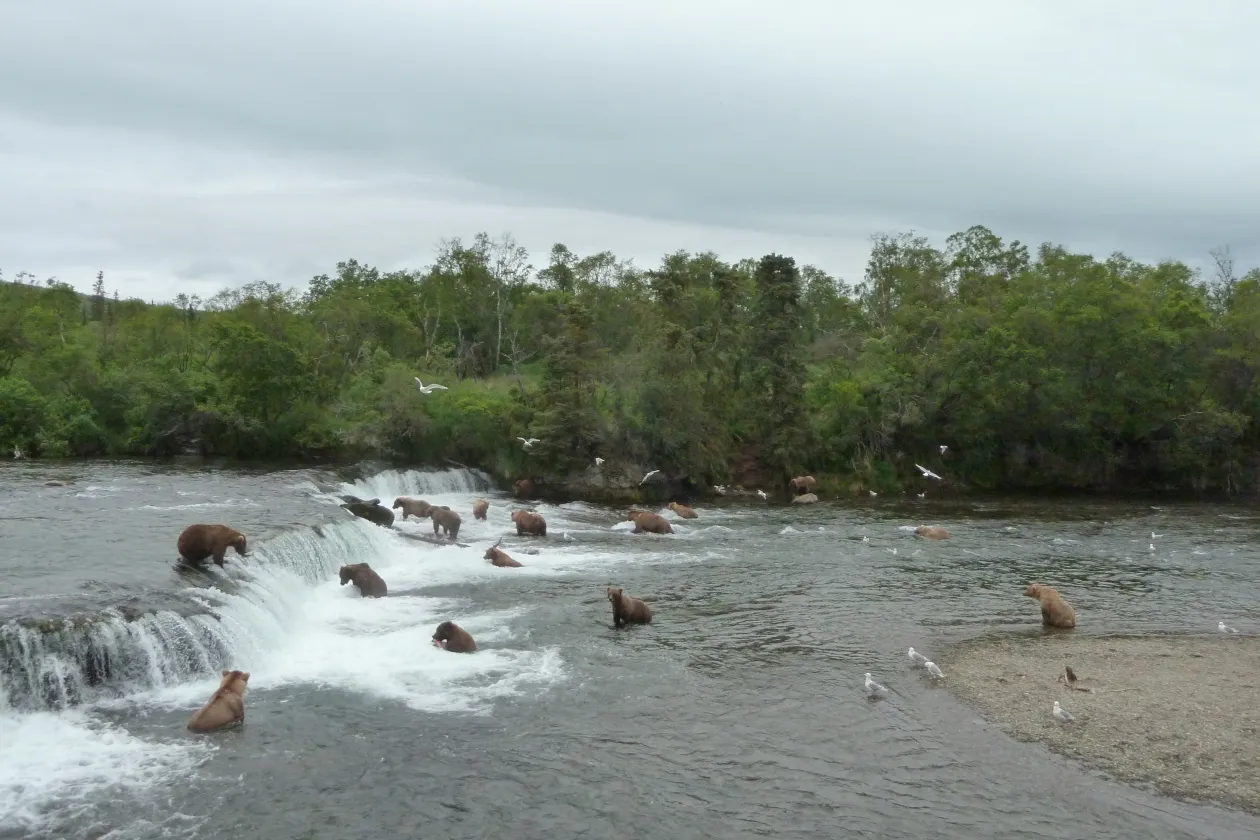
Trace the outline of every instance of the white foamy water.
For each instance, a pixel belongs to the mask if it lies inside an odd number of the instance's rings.
[[[32,828],[44,821],[44,809],[54,800],[60,810],[71,812],[83,806],[82,800],[104,788],[124,792],[169,782],[171,778],[191,772],[210,755],[214,748],[209,741],[174,740],[162,742],[134,737],[123,729],[94,720],[85,710],[73,710],[59,713],[41,712],[22,715],[0,714],[0,830]]]
[[[0,828],[37,829],[51,805],[64,820],[81,800],[104,795],[105,789],[166,785],[194,770],[214,749],[214,738],[189,737],[181,728],[166,739],[141,738],[99,718],[99,712],[159,710],[192,714],[217,687],[219,670],[237,668],[251,672],[247,705],[272,688],[304,684],[362,693],[420,711],[488,713],[495,699],[564,680],[564,661],[557,648],[533,648],[514,638],[510,621],[528,608],[489,612],[466,600],[421,595],[422,588],[505,576],[482,558],[488,541],[513,531],[508,505],[494,499],[487,522],[472,519],[471,500],[490,486],[480,474],[454,470],[442,473],[388,472],[345,487],[348,493],[389,503],[403,494],[450,506],[464,518],[459,540],[475,546],[436,546],[415,541],[352,516],[319,529],[299,528],[252,547],[249,559],[232,558],[227,570],[207,570],[225,579],[222,588],[191,587],[185,593],[208,613],[187,618],[168,611],[126,622],[122,615],[104,615],[87,628],[69,628],[57,636],[7,625],[9,650],[18,652],[0,683]],[[526,566],[508,573],[531,575],[558,574],[593,560],[591,549],[549,538],[536,556],[510,548]],[[353,585],[339,585],[338,567],[368,561],[390,586],[387,599],[365,599]],[[451,618],[474,635],[480,648],[474,656],[453,654],[432,647],[430,640],[437,623]],[[432,534],[429,520],[403,522],[400,515],[395,523],[401,531]],[[228,505],[240,499],[199,502],[197,506]],[[97,663],[110,663],[103,686]],[[565,514],[547,511],[559,523]]]

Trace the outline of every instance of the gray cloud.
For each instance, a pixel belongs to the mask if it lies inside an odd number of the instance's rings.
[[[551,0],[406,3],[376,0],[330,7],[287,0],[233,0],[195,9],[154,0],[53,0],[9,6],[0,30],[0,156],[0,267],[54,273],[86,286],[98,265],[144,298],[264,277],[298,283],[348,256],[383,265],[425,262],[439,237],[509,229],[543,261],[551,241],[653,261],[674,248],[713,249],[732,259],[777,250],[859,280],[870,233],[911,228],[938,238],[978,222],[1026,243],[1050,240],[1104,254],[1119,249],[1139,258],[1200,260],[1210,247],[1229,242],[1242,265],[1260,261],[1260,119],[1246,104],[1260,99],[1259,7],[1243,2],[955,2],[850,3],[827,0],[598,4]]]

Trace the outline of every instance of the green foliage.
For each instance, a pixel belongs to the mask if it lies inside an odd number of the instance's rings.
[[[263,282],[223,291],[207,301],[180,295],[164,306],[117,299],[101,274],[86,296],[55,280],[0,283],[0,451],[43,457],[130,453],[165,456],[188,451],[249,457],[327,454],[481,466],[504,478],[586,471],[596,455],[663,470],[669,477],[714,483],[751,483],[781,492],[789,475],[808,470],[834,491],[918,491],[915,461],[971,486],[1014,488],[1158,487],[1256,489],[1260,451],[1260,270],[1236,278],[1227,253],[1217,253],[1217,278],[1207,283],[1182,263],[1140,264],[1118,254],[1102,261],[1046,243],[1035,250],[975,226],[948,238],[942,248],[914,235],[877,235],[865,276],[856,287],[779,254],[727,264],[712,254],[671,253],[645,272],[607,252],[583,256],[557,243],[538,272],[511,237],[449,240],[426,270],[384,272],[349,259],[299,293]],[[429,396],[417,393],[415,377],[449,386]],[[516,436],[543,440],[526,453]]]

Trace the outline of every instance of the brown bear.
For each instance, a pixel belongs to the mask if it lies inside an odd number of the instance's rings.
[[[476,499],[473,504],[473,515],[476,520],[487,520],[487,513],[489,505],[488,501],[481,499]]]
[[[607,590],[607,599],[612,604],[614,625],[619,627],[633,623],[650,624],[652,620],[652,614],[650,608],[642,600],[626,595],[621,588],[609,586]]]
[[[685,505],[675,502],[670,502],[668,508],[684,519],[694,519],[699,516],[693,509]]]
[[[515,496],[522,498],[534,498],[536,491],[535,485],[532,479],[526,478],[515,481],[513,489]]]
[[[238,670],[223,670],[221,683],[204,706],[190,718],[187,724],[189,730],[197,732],[210,732],[243,724],[245,716],[243,697],[251,673]]]
[[[627,520],[634,522],[635,526],[632,533],[637,534],[641,533],[672,534],[672,525],[659,514],[633,509],[627,513]]]
[[[432,507],[428,513],[433,523],[433,531],[435,536],[439,536],[439,529],[444,529],[448,538],[452,541],[456,540],[461,524],[461,517],[446,506]]]
[[[915,535],[926,539],[941,540],[949,539],[951,535],[945,528],[934,526],[918,526],[915,530]]]
[[[472,636],[453,622],[448,620],[440,623],[432,637],[434,646],[451,652],[462,653],[472,653],[477,649]]]
[[[1076,623],[1074,610],[1060,595],[1054,588],[1034,582],[1028,585],[1023,594],[1028,597],[1039,599],[1043,625],[1047,626],[1067,629],[1074,628]]]
[[[387,596],[387,586],[385,582],[376,571],[372,569],[368,563],[359,563],[342,566],[339,571],[340,582],[342,586],[352,582],[360,589],[361,597],[369,597],[378,598]]]
[[[515,523],[518,536],[526,535],[541,536],[546,537],[547,525],[546,520],[542,515],[532,512],[518,509],[511,512],[511,519]]]
[[[796,477],[790,480],[790,486],[796,495],[801,495],[812,492],[817,482],[813,476],[806,475]]]
[[[239,556],[246,556],[247,541],[245,536],[239,532],[222,524],[195,524],[187,527],[181,532],[177,540],[177,550],[181,557],[192,564],[202,564],[209,556],[217,566],[225,566],[225,553],[229,547],[233,548]]]
[[[401,508],[403,512],[403,517],[405,522],[410,515],[419,518],[427,518],[433,506],[426,501],[407,497],[399,497],[394,500],[392,508],[397,509]]]
[[[497,543],[488,549],[484,557],[497,567],[521,567],[523,565],[498,547],[499,543]]]

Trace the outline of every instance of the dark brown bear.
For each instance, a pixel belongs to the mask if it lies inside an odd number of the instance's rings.
[[[652,614],[650,609],[643,601],[626,595],[620,587],[607,587],[607,597],[613,608],[614,626],[619,627],[633,623],[650,624],[652,620]]]
[[[226,550],[231,546],[239,556],[246,556],[247,541],[245,536],[239,532],[222,524],[196,524],[186,527],[177,538],[177,550],[181,557],[192,564],[201,564],[208,558],[212,558],[213,562],[220,567],[224,567]]]
[[[476,646],[472,636],[453,622],[448,620],[440,623],[432,637],[434,646],[439,647],[450,652],[463,653],[470,653],[475,652]]]
[[[362,597],[369,597],[378,598],[387,596],[387,586],[384,580],[366,563],[359,563],[342,566],[339,571],[340,581],[342,586],[352,582],[359,588]]]

